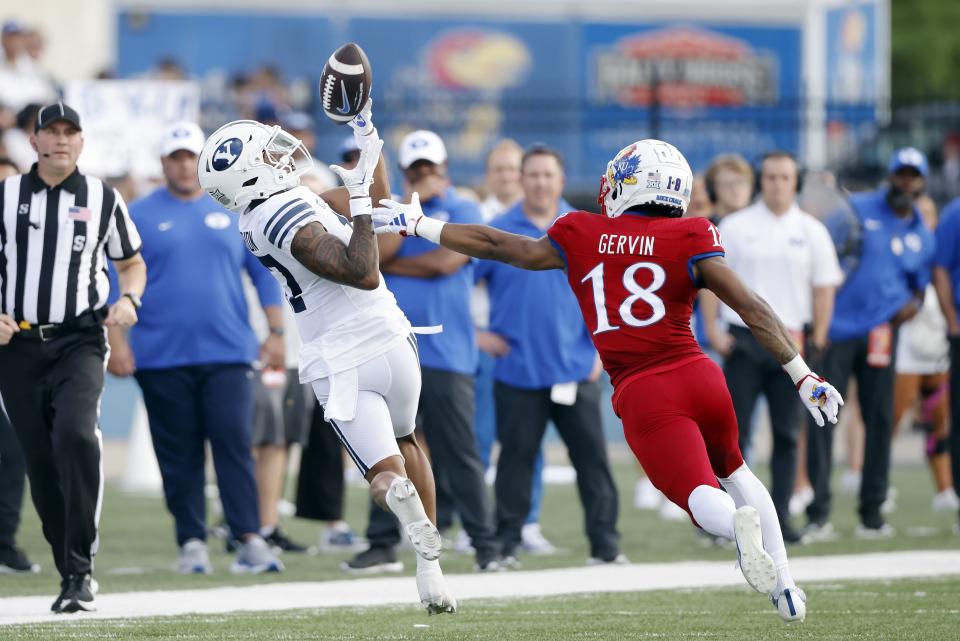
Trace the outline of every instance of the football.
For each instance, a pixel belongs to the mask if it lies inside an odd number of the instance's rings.
[[[355,43],[347,43],[333,52],[325,64],[320,78],[319,91],[323,111],[332,120],[340,124],[347,123],[359,114],[369,97],[372,80],[372,71],[366,55],[360,46]]]

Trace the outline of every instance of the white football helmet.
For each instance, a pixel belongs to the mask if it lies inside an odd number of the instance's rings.
[[[683,215],[689,204],[693,178],[692,172],[683,155],[673,145],[656,139],[646,139],[634,143],[624,148],[608,163],[606,171],[602,177],[598,199],[601,210],[608,217],[617,217],[630,207],[643,204],[652,204],[676,208],[678,217]]]
[[[222,126],[207,139],[200,154],[198,171],[200,184],[213,198],[232,211],[242,212],[253,200],[262,199],[299,185],[300,176],[312,170],[314,165],[310,154],[301,141],[277,126],[268,126],[251,120],[238,120]]]

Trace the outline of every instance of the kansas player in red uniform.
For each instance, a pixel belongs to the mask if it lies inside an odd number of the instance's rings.
[[[688,204],[693,173],[677,148],[659,140],[642,140],[622,149],[609,164],[601,182],[599,201],[604,216],[578,210],[557,218],[544,237],[537,240],[478,225],[449,224],[423,216],[415,193],[410,205],[385,200],[373,216],[381,231],[422,236],[455,251],[532,270],[565,269],[597,349],[614,386],[613,406],[622,420],[627,441],[653,484],[707,532],[736,541],[743,577],[757,590],[768,595],[786,621],[805,618],[805,596],[791,578],[777,516],[769,493],[744,462],[739,449],[737,421],[722,371],[700,349],[689,326],[696,289],[706,286],[744,319],[760,343],[778,359],[795,383],[803,402],[821,426],[825,418],[835,424],[842,397],[832,386],[810,371],[795,349],[785,328],[764,300],[748,289],[724,261],[724,251],[717,227],[704,218],[681,218]]]

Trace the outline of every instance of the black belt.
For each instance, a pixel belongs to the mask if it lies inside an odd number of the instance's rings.
[[[17,337],[45,341],[53,340],[61,337],[101,326],[108,313],[107,305],[97,310],[89,310],[74,318],[61,323],[53,324],[31,325],[24,321],[19,321],[20,331],[14,335]]]

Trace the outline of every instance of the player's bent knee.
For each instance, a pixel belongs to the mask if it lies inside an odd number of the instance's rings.
[[[379,461],[371,467],[365,475],[365,479],[372,485],[380,476],[389,477],[391,482],[394,477],[399,476],[405,477],[406,473],[404,465],[404,460],[402,456],[389,456]],[[388,481],[387,486],[390,486]]]

